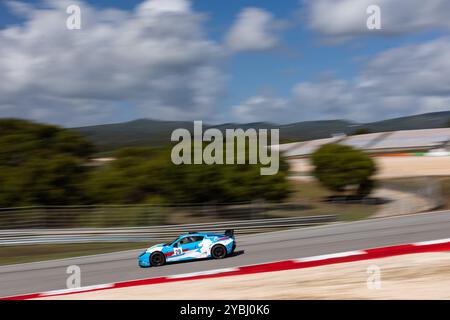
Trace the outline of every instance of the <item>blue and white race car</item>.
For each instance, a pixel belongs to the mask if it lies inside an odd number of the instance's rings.
[[[233,230],[226,230],[224,234],[208,233],[191,232],[187,234],[180,235],[177,239],[169,243],[154,245],[138,256],[138,263],[140,267],[161,266],[167,262],[182,261],[194,259],[208,258],[221,259],[233,253],[236,247],[236,243]]]

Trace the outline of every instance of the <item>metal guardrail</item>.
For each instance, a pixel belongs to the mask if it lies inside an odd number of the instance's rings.
[[[320,216],[298,217],[232,221],[208,223],[204,223],[177,225],[166,225],[146,227],[114,228],[81,228],[59,229],[20,229],[0,230],[0,245],[50,244],[65,243],[113,242],[154,242],[169,241],[181,234],[191,231],[212,232],[222,232],[226,229],[234,229],[236,234],[247,234],[279,229],[284,228],[290,228],[316,225],[331,222],[336,220],[336,216],[332,215],[322,215]]]
[[[299,212],[309,208],[308,204],[300,203],[266,203],[260,201],[253,202],[202,204],[178,204],[174,205],[152,204],[106,205],[49,206],[36,206],[9,208],[0,208],[0,229],[42,229],[75,228],[99,228],[157,226],[173,224],[178,220],[182,223],[191,222],[191,218],[196,222],[208,222],[220,219],[232,221],[242,220],[272,218],[275,211],[282,212]],[[284,216],[281,212],[278,216]]]

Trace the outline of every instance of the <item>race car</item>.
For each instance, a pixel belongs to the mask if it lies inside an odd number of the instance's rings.
[[[173,241],[169,243],[159,244],[153,246],[149,248],[138,257],[138,263],[140,267],[161,266],[167,262],[182,261],[196,259],[208,258],[221,259],[233,253],[236,247],[236,243],[233,230],[226,230],[224,234],[192,232],[181,235]]]

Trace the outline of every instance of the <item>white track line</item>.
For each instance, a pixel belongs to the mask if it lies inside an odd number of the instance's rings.
[[[315,256],[302,258],[294,259],[293,260],[293,261],[298,262],[305,262],[321,260],[350,256],[365,254],[366,254],[366,251],[358,250],[356,251],[352,251],[344,252],[329,254]]]
[[[429,245],[434,244],[438,244],[443,243],[450,242],[450,238],[446,238],[446,239],[433,240],[429,241],[425,241],[412,243],[412,245],[417,246]]]
[[[81,287],[59,290],[49,291],[41,293],[39,294],[42,296],[49,296],[65,294],[71,293],[75,293],[99,289],[105,289],[114,287],[114,283],[110,283],[108,284],[104,284]]]

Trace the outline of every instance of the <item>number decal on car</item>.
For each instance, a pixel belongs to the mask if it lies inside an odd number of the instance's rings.
[[[182,254],[182,248],[174,248],[174,254],[177,255]]]

